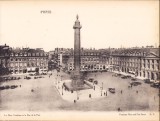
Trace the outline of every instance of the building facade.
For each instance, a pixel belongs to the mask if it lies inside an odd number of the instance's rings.
[[[80,64],[81,62],[80,70],[83,71],[106,71],[108,70],[109,60],[109,54],[108,50],[101,50],[89,49],[85,49],[81,48],[81,59]],[[73,51],[71,51],[69,55],[67,52],[67,55],[68,61],[65,61],[66,63],[65,69],[66,67],[68,71],[70,71],[74,70],[74,60]],[[62,57],[66,56],[66,52],[65,54],[64,52]],[[66,58],[65,60],[67,60]]]
[[[136,77],[145,78],[143,79],[159,80],[160,78],[160,71],[159,48],[153,48],[147,47],[145,48],[122,48],[116,49],[112,48],[104,49],[97,49],[99,50],[93,49],[85,49],[81,48],[81,68],[80,66],[81,71],[115,71],[122,72],[128,74],[130,74]],[[70,71],[74,70],[74,55],[73,57],[74,52],[73,49],[68,49],[64,51],[60,53],[59,52],[59,56],[61,53],[61,58],[58,59],[59,62],[61,62],[61,66],[67,70]]]
[[[158,80],[160,79],[160,68],[159,64],[160,62],[159,57],[160,59],[159,52],[159,48],[131,48],[127,49],[116,49],[115,51],[111,52],[110,61],[111,59],[110,64],[112,67],[112,71],[117,71],[126,73],[135,75],[145,79]]]
[[[24,49],[12,49],[11,54],[10,52],[9,66],[8,66],[11,73],[25,73],[36,72],[43,73],[47,71],[48,69],[48,53],[44,52],[45,51],[39,48],[37,49],[22,48]]]

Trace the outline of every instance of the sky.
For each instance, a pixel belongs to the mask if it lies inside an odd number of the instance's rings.
[[[55,47],[74,48],[74,31],[73,26],[76,19],[77,13],[82,26],[81,33],[81,47],[88,48],[94,48],[98,49],[112,47],[110,48],[131,47],[138,47],[150,45],[157,46],[159,45],[159,5],[158,0],[150,1],[132,1],[126,1],[76,1],[78,2],[70,1],[29,1],[31,2],[24,1],[22,2],[18,1],[10,2],[12,1],[5,2],[0,1],[0,44],[6,44],[12,47],[23,47],[38,48],[42,48],[46,51],[54,50]],[[40,13],[45,10],[52,12],[50,13]]]

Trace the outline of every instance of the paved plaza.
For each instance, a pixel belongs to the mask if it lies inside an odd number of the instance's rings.
[[[103,88],[104,90],[108,90],[108,88],[115,88],[116,93],[108,93],[108,95],[104,97],[100,98],[89,99],[89,100],[78,101],[75,103],[71,100],[67,100],[63,98],[60,91],[57,91],[56,82],[63,80],[69,80],[69,75],[63,72],[57,73],[57,71],[53,71],[52,76],[46,75],[42,78],[34,79],[33,77],[29,80],[24,79],[9,81],[1,83],[1,86],[6,85],[22,85],[14,89],[0,90],[0,110],[3,111],[40,111],[52,111],[67,110],[74,111],[72,110],[81,111],[117,111],[118,107],[123,111],[133,111],[137,110],[142,111],[158,111],[159,107],[159,95],[158,97],[159,90],[156,88],[150,87],[150,85],[145,83],[141,80],[137,80],[143,84],[136,86],[132,86],[132,88],[128,87],[132,79],[122,79],[118,77],[111,76],[115,73],[107,72],[102,72],[92,73],[88,74],[88,77],[92,77],[98,81],[98,86]],[[65,93],[62,95],[65,96]],[[75,97],[77,96],[75,93]],[[81,98],[78,100],[82,100]]]
[[[63,84],[63,83],[68,82],[68,83],[70,82],[71,84],[71,80],[61,80],[63,81],[55,82],[55,86],[57,90],[57,92],[58,92],[62,99],[72,102],[77,103],[75,102],[87,101],[92,100],[98,98],[102,98],[108,96],[108,91],[106,90],[101,89],[101,87],[92,83],[89,84],[93,85],[94,88],[88,89],[79,90],[75,91],[71,92],[73,91],[65,90]]]

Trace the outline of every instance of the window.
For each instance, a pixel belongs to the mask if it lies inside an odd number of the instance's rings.
[[[159,64],[159,60],[157,60],[157,64]]]
[[[145,59],[143,59],[144,64],[145,63]]]
[[[18,64],[21,66],[19,67],[22,67],[22,63]]]
[[[35,56],[35,53],[32,53],[32,56]]]

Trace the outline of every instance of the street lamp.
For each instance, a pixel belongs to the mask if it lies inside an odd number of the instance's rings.
[[[62,86],[62,96],[63,94],[63,84]]]
[[[102,83],[101,92],[101,97],[102,95],[103,85],[103,81]]]
[[[102,95],[102,88],[101,90],[101,97]]]
[[[78,91],[77,89],[76,93],[77,91],[77,100],[79,100]]]

